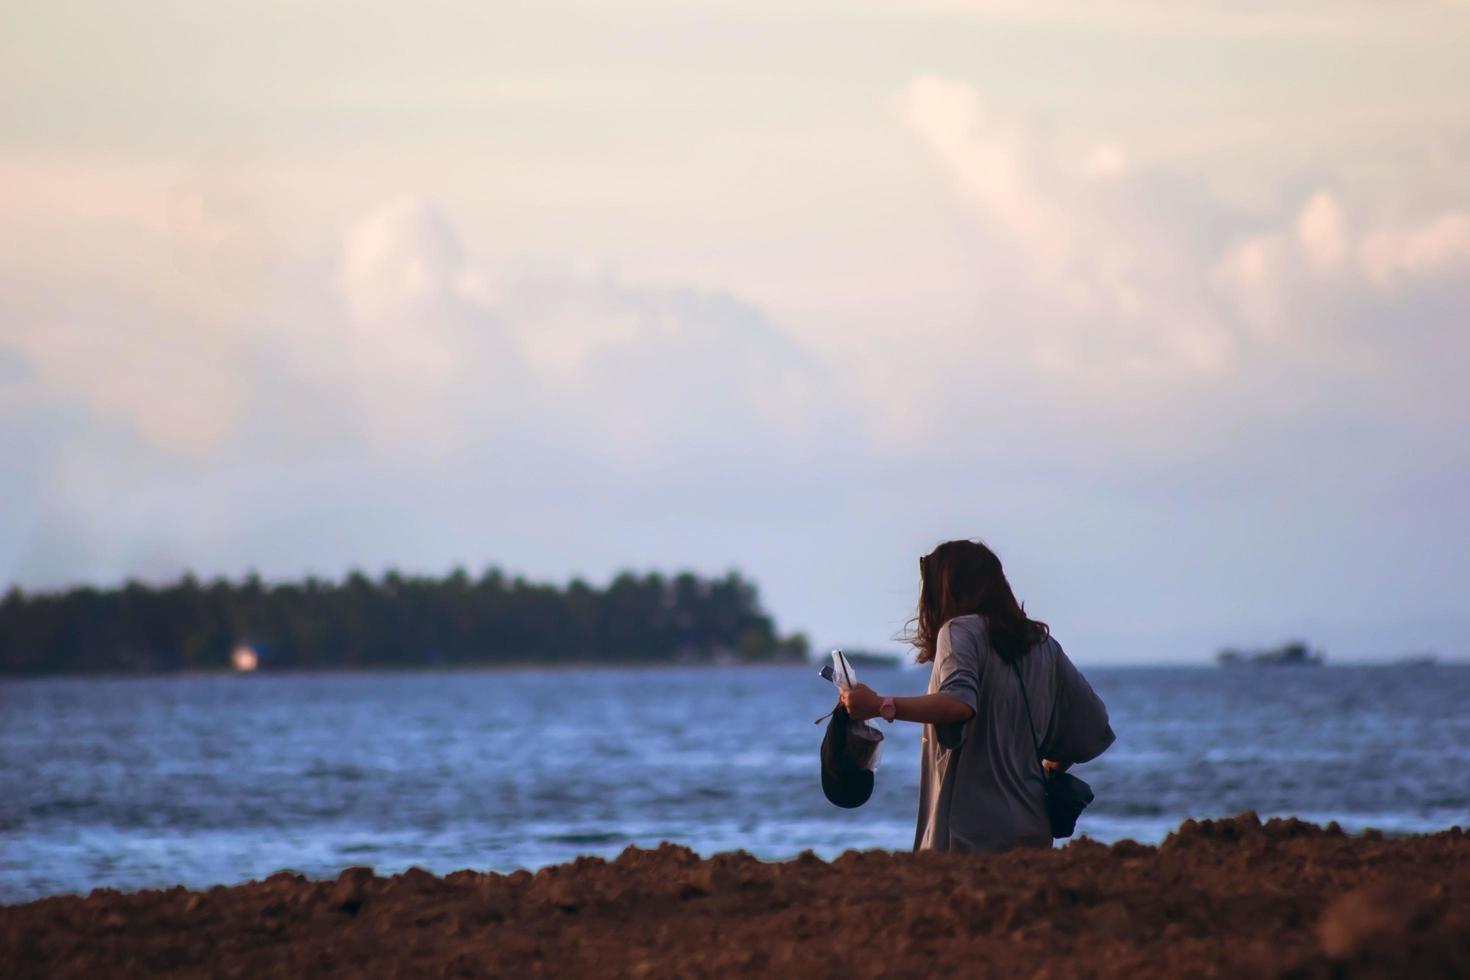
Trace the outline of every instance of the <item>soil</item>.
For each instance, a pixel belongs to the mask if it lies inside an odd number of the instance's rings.
[[[321,882],[286,873],[240,886],[122,893],[106,890],[0,907],[0,977],[214,976],[608,976],[663,977],[1137,976],[1470,977],[1470,838],[1459,829],[1417,837],[1348,836],[1336,828],[1244,815],[1229,820],[1186,822],[1158,848],[1125,841],[1109,847],[1083,838],[1061,849],[984,856],[935,853],[850,852],[829,863],[807,854],[783,863],[763,863],[739,851],[703,860],[685,848],[629,849],[611,862],[591,857],[532,873],[456,872],[441,878],[416,868],[388,878],[358,867]]]

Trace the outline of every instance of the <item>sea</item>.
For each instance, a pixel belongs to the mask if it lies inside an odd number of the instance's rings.
[[[673,840],[705,855],[734,849],[777,860],[809,850],[829,859],[849,849],[912,847],[918,778],[919,728],[901,723],[887,728],[874,796],[850,812],[829,805],[819,787],[819,745],[834,689],[809,666],[787,667],[513,670],[9,680],[0,683],[0,904],[103,887],[125,890],[238,883],[285,869],[320,878],[360,865],[388,874],[416,866],[441,874],[464,868],[509,872]],[[1087,668],[1082,667],[1109,710],[1118,741],[1102,758],[1074,770],[1093,785],[1097,799],[1080,820],[1079,836],[1159,842],[1183,820],[1254,812],[1396,833],[1425,832],[1470,823],[1470,667]],[[923,693],[925,668],[861,669],[861,679],[886,694]]]

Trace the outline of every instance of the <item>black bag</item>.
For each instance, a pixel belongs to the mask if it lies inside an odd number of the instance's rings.
[[[1075,831],[1076,823],[1082,812],[1095,798],[1091,787],[1082,779],[1065,772],[1049,775],[1043,761],[1041,742],[1037,741],[1024,681],[1016,664],[1012,663],[1012,668],[1020,685],[1028,721],[1028,730],[1034,745],[1037,762],[1042,774],[1045,804],[1049,819],[1052,837],[1056,839],[1068,839]],[[1052,714],[1042,741],[1049,735],[1055,715],[1056,701],[1054,697]]]
[[[854,722],[840,701],[828,715],[828,724],[821,746],[821,781],[824,794],[830,802],[839,807],[850,809],[862,806],[870,797],[874,787],[874,773],[872,767],[884,735],[865,722]],[[844,673],[844,685],[851,686],[854,682],[846,660],[840,651],[834,651],[834,661]],[[833,669],[827,666],[819,674],[837,686]]]
[[[850,729],[853,724],[845,708],[839,703],[831,713],[821,746],[821,783],[824,794],[830,802],[839,807],[851,809],[862,806],[871,796],[874,786],[874,773],[865,767],[864,762],[871,757],[872,743],[856,744]]]

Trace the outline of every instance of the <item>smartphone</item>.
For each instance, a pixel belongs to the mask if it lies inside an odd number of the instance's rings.
[[[834,679],[835,674],[831,663],[823,666],[819,672],[819,676],[830,682],[835,682]]]

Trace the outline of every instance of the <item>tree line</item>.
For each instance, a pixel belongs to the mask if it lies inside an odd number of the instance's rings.
[[[803,635],[781,636],[761,606],[756,587],[734,571],[720,578],[623,572],[601,589],[576,578],[565,587],[506,575],[494,567],[476,578],[459,569],[444,577],[405,576],[391,571],[376,579],[354,572],[341,581],[264,582],[254,574],[237,583],[220,578],[204,584],[190,575],[162,587],[130,582],[119,588],[80,587],[65,591],[28,593],[12,587],[0,603],[0,673],[172,672],[229,668],[233,651],[245,647],[257,654],[260,670],[499,664],[771,662],[805,657],[808,643]]]

